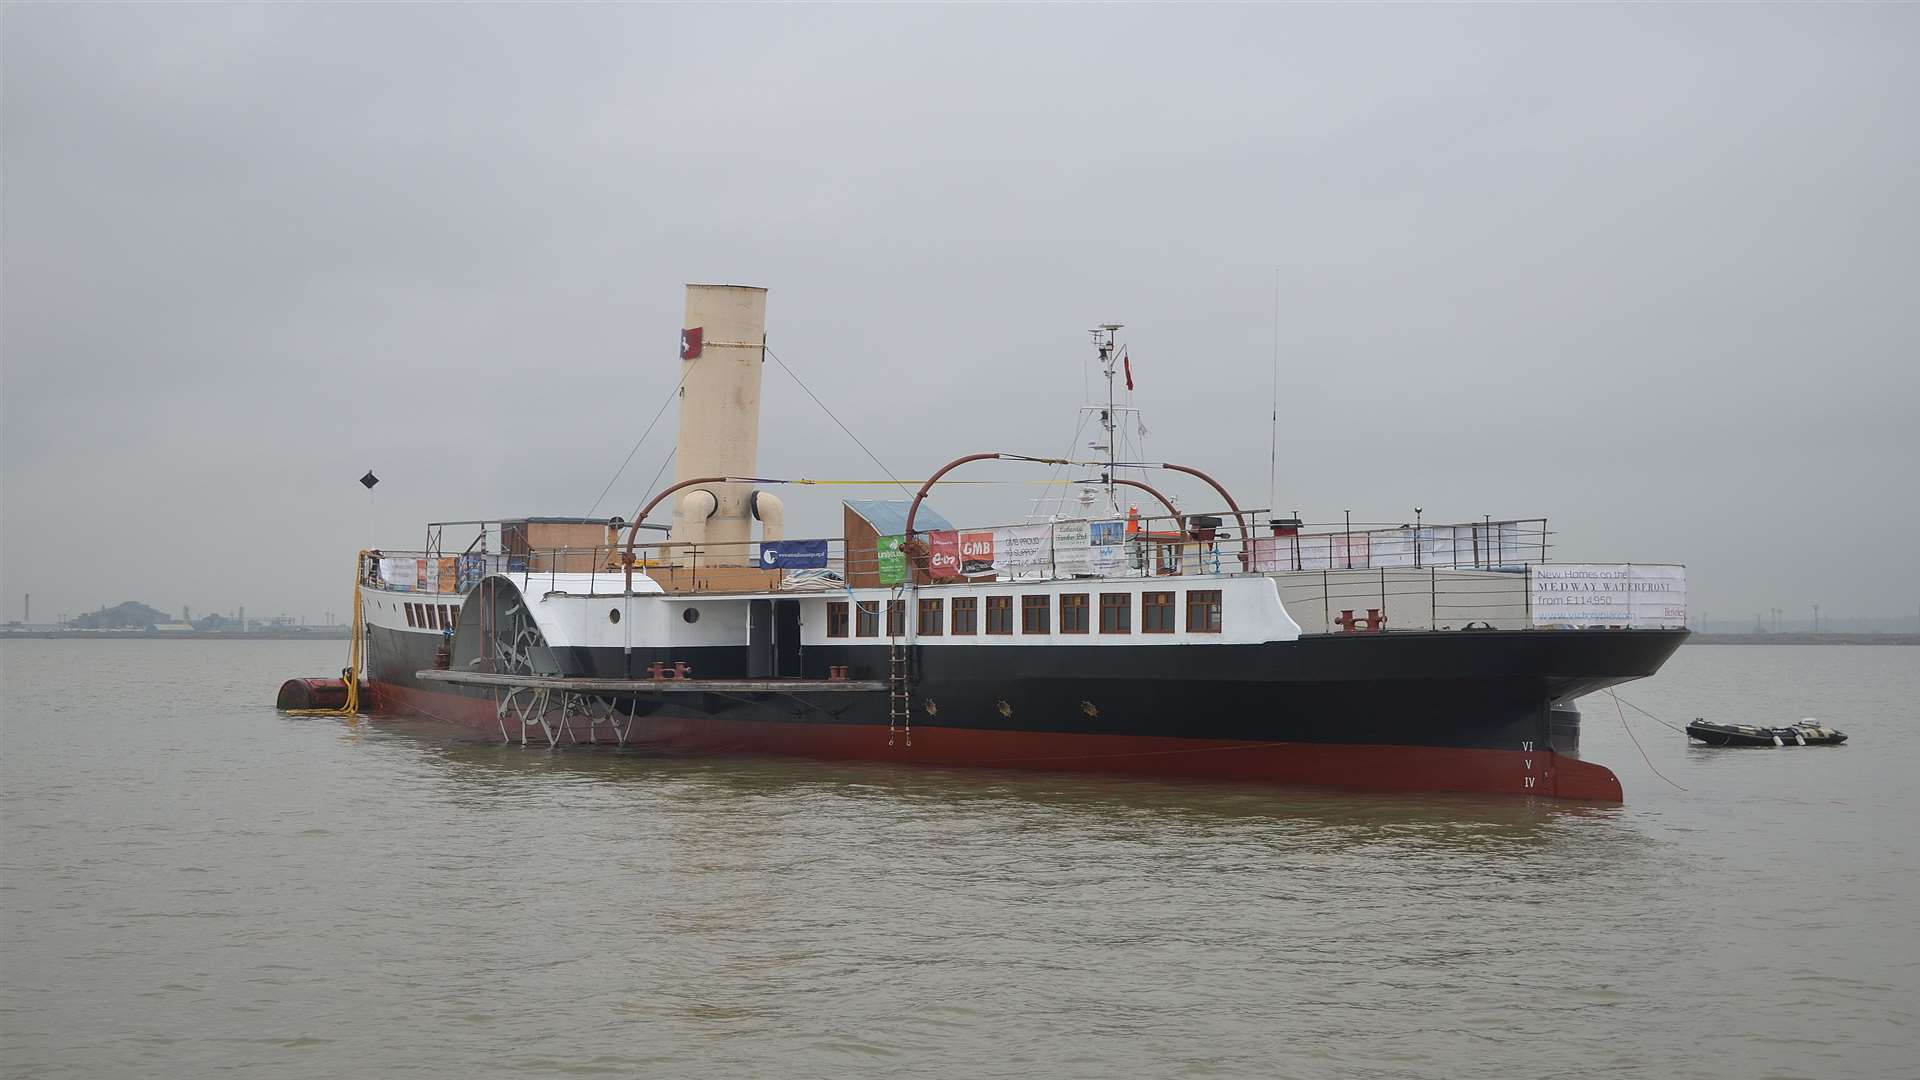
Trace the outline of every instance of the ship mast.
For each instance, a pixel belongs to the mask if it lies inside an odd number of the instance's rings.
[[[1107,386],[1107,406],[1101,413],[1101,424],[1105,435],[1104,448],[1106,452],[1107,464],[1100,481],[1105,486],[1108,506],[1117,509],[1118,505],[1114,493],[1113,477],[1116,460],[1116,403],[1114,383],[1119,356],[1116,346],[1116,337],[1123,324],[1104,324],[1089,331],[1093,339]]]

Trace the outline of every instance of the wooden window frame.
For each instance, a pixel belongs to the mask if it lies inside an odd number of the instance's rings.
[[[447,627],[451,629],[457,629],[457,625],[460,612],[460,605],[451,605],[448,609],[448,616]]]
[[[850,637],[851,623],[851,607],[849,601],[828,601],[826,605],[826,637],[832,639],[844,639]]]
[[[1020,606],[1020,631],[1021,635],[1040,636],[1051,636],[1053,598],[1052,594],[1022,594]],[[1036,631],[1032,626],[1037,621],[1040,628]],[[1036,620],[1032,616],[1037,612],[1040,617]]]
[[[1013,598],[1009,595],[991,595],[986,598],[986,609],[985,632],[991,636],[1012,636],[1015,624]],[[995,614],[1004,615],[1004,629],[995,629]]]
[[[886,635],[889,639],[904,637],[906,630],[906,607],[904,599],[891,599],[886,602]]]
[[[1141,634],[1174,634],[1178,628],[1175,613],[1175,593],[1171,591],[1143,591],[1141,595]],[[1163,609],[1167,612],[1165,629],[1155,629],[1148,614]]]
[[[955,596],[949,606],[951,615],[950,632],[952,636],[977,636],[979,625],[978,598],[971,596]],[[966,614],[966,626],[962,627],[962,612]]]
[[[1090,633],[1092,617],[1090,603],[1090,593],[1062,593],[1059,598],[1059,632],[1063,634],[1086,635]],[[1069,611],[1077,611],[1080,625],[1076,628],[1070,625]]]
[[[1188,633],[1221,633],[1223,624],[1223,590],[1188,590],[1185,595],[1186,605],[1186,628]],[[1211,619],[1196,619],[1196,612],[1211,611]],[[1212,625],[1201,625],[1204,621]]]
[[[414,602],[404,602],[403,606],[408,627],[417,627],[417,617]]]
[[[923,598],[919,600],[917,635],[923,637],[939,636],[943,634],[945,617],[945,602],[943,598]]]
[[[878,638],[880,634],[880,600],[860,600],[855,602],[854,610],[855,622],[855,636],[859,638]]]
[[[1133,594],[1129,592],[1100,594],[1100,619],[1099,630],[1100,634],[1128,635],[1132,633]],[[1118,628],[1109,628],[1107,615],[1110,610],[1121,613]],[[1110,603],[1116,600],[1120,603]]]

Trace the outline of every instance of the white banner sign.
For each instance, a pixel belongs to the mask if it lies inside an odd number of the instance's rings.
[[[1052,561],[1051,540],[1051,527],[1047,525],[1009,527],[995,530],[995,569],[1013,579],[1050,577]]]
[[[1373,568],[1413,568],[1416,564],[1415,554],[1420,541],[1417,530],[1408,528],[1388,531],[1377,531],[1370,534],[1369,566]]]
[[[1086,575],[1092,573],[1090,541],[1091,537],[1090,522],[1083,520],[1071,520],[1054,523],[1053,530],[1054,564],[1059,575]]]
[[[1530,601],[1533,625],[1670,627],[1678,628],[1686,626],[1686,594],[1685,567],[1674,565],[1625,564],[1568,564],[1535,564],[1530,571]]]
[[[1123,518],[1090,522],[1091,572],[1101,576],[1113,576],[1125,573],[1129,567],[1129,555],[1126,542],[1126,522]]]
[[[386,585],[391,589],[402,591],[412,591],[416,586],[417,566],[416,560],[409,558],[383,558],[380,561],[381,576]]]

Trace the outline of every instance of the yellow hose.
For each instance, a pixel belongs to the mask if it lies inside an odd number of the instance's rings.
[[[346,700],[344,705],[338,708],[300,709],[283,710],[286,714],[297,716],[335,716],[350,717],[357,716],[359,711],[358,691],[363,667],[364,617],[362,599],[363,576],[367,550],[363,548],[355,558],[352,637],[349,667],[343,670],[342,678],[346,686]]]

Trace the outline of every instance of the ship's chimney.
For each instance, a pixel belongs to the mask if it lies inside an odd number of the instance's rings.
[[[709,476],[753,476],[756,468],[761,383],[764,361],[766,289],[749,286],[689,284],[686,293],[681,350],[681,394],[676,455],[676,481]],[[673,541],[701,544],[700,565],[749,565],[752,519],[761,519],[763,539],[780,539],[784,519],[778,499],[745,483],[709,484],[680,493],[674,500]],[[686,549],[676,549],[676,563],[691,559]]]

